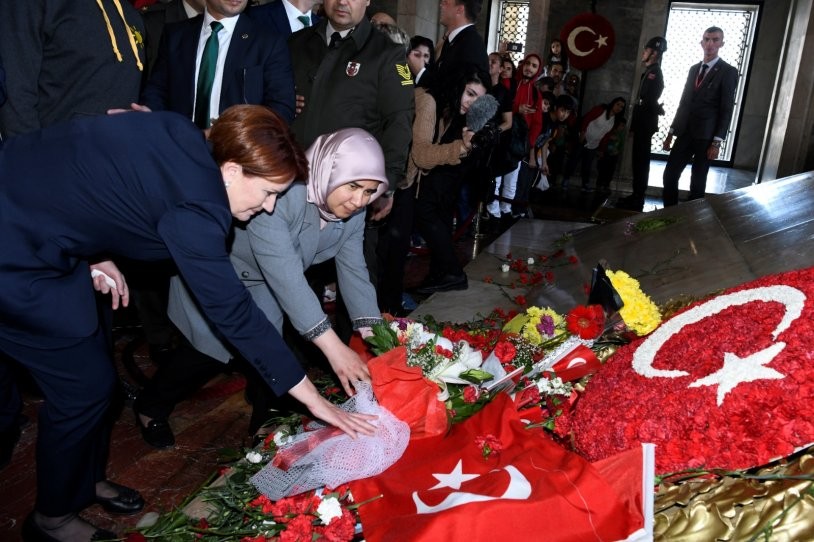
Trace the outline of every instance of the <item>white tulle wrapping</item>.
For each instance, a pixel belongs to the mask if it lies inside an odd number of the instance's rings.
[[[321,487],[333,488],[347,482],[380,474],[398,460],[406,449],[410,435],[410,427],[378,404],[368,383],[356,383],[357,394],[341,406],[344,411],[378,415],[378,419],[373,422],[378,428],[373,436],[359,435],[355,440],[343,433],[332,437],[320,443],[292,463],[287,470],[282,470],[270,463],[250,479],[252,484],[272,501]],[[292,441],[281,447],[280,452],[312,436],[311,432],[295,434]]]

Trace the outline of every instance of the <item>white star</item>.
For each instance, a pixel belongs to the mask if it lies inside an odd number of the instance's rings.
[[[608,46],[607,42],[608,36],[605,36],[599,35],[595,42],[596,43],[598,48],[600,48],[603,46]]]
[[[450,474],[434,473],[433,475],[439,482],[436,486],[429,488],[430,490],[448,487],[459,491],[463,483],[478,477],[481,475],[475,474],[463,474],[462,467],[462,460],[459,460],[456,466]]]
[[[770,362],[785,348],[786,343],[778,342],[766,349],[743,358],[731,353],[725,353],[723,366],[720,370],[692,383],[689,387],[694,387],[718,385],[717,398],[717,404],[721,407],[725,395],[741,383],[755,381],[763,379],[781,379],[787,376],[765,365]]]

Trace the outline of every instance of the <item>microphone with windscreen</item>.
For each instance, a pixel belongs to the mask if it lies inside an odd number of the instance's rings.
[[[498,101],[493,95],[485,94],[476,99],[469,108],[466,114],[466,124],[469,129],[477,133],[494,117],[498,109]]]
[[[498,101],[494,96],[486,94],[476,99],[469,108],[466,115],[466,126],[475,133],[471,141],[473,151],[482,154],[482,151],[489,151],[498,141],[500,135],[500,131],[497,123],[492,121],[498,110]]]

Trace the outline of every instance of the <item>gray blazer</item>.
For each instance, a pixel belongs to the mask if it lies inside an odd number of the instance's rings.
[[[312,265],[335,257],[339,287],[356,329],[381,321],[375,290],[370,281],[363,254],[365,215],[362,211],[344,222],[329,222],[321,230],[318,211],[315,205],[307,203],[305,185],[297,183],[278,199],[273,214],[260,213],[244,227],[235,228],[235,237],[230,255],[233,266],[255,301],[278,331],[282,332],[283,314],[288,315],[294,327],[309,341],[330,329],[330,323],[322,308],[319,300],[304,277],[304,271]],[[215,330],[203,316],[180,278],[176,277],[171,283],[168,313],[173,322],[196,349],[225,363],[233,356]],[[320,238],[325,246],[320,250]],[[324,243],[333,238],[335,243]]]
[[[716,136],[725,140],[733,113],[735,95],[738,79],[738,70],[720,58],[704,78],[700,87],[696,91],[695,86],[696,78],[701,68],[701,63],[694,65],[690,69],[675,117],[671,126],[676,136],[688,135],[694,139],[712,140]]]

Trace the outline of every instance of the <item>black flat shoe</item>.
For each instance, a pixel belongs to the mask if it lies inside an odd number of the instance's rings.
[[[49,535],[48,532],[39,526],[34,519],[33,512],[26,517],[22,526],[21,533],[22,540],[25,542],[60,542],[59,540]],[[117,540],[118,536],[114,533],[110,531],[102,529],[97,529],[91,537],[91,541]]]
[[[107,512],[111,513],[128,515],[137,513],[143,509],[145,503],[139,492],[131,488],[117,484],[108,480],[107,482],[114,490],[118,491],[118,495],[109,498],[96,496],[95,502],[101,505]]]
[[[145,425],[141,422],[138,411],[134,409],[136,423],[140,430],[144,441],[155,448],[162,449],[173,447],[175,444],[175,439],[171,428],[166,420],[154,419],[149,422]]]

